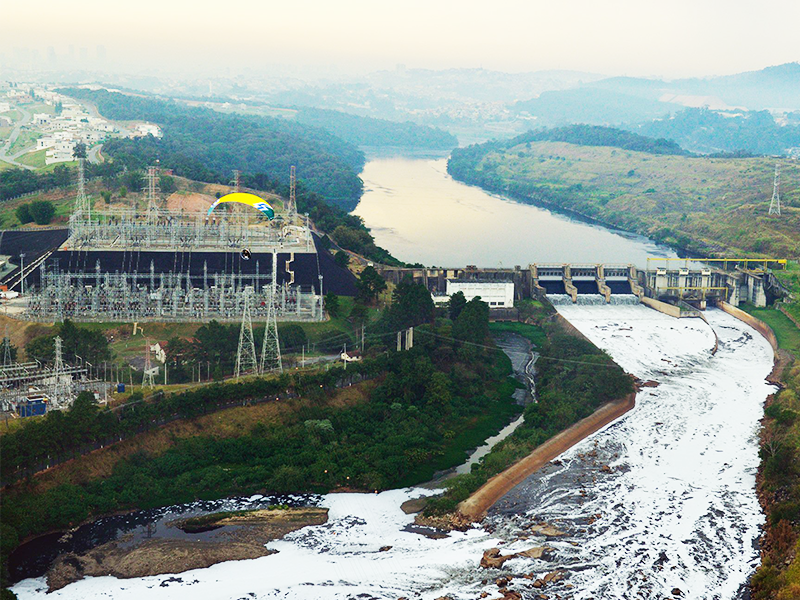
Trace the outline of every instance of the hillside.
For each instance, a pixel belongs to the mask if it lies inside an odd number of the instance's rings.
[[[163,128],[163,138],[115,139],[105,145],[104,152],[129,168],[138,169],[158,158],[162,166],[174,170],[176,174],[204,181],[227,183],[234,168],[249,173],[264,173],[275,181],[287,180],[290,166],[296,165],[299,176],[310,191],[324,196],[326,200],[348,210],[354,207],[362,194],[362,183],[358,175],[364,163],[364,154],[352,145],[321,129],[282,119],[221,113],[205,108],[193,108],[177,103],[99,90],[95,91],[74,88],[61,90],[64,94],[94,103],[102,115],[114,119],[141,119],[156,123]]]
[[[791,257],[800,257],[800,164],[784,160],[782,195],[784,208],[782,217],[768,216],[775,162],[768,158],[712,158],[659,155],[604,146],[592,146],[550,141],[518,143],[512,142],[480,145],[454,151],[448,165],[448,172],[457,179],[495,191],[507,193],[519,200],[576,212],[609,225],[640,233],[660,241],[701,254],[740,254],[744,252]]]

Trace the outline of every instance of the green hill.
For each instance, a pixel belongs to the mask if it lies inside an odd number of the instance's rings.
[[[783,215],[779,217],[767,215],[776,160],[769,158],[713,158],[655,154],[606,146],[580,145],[554,141],[517,141],[497,142],[455,150],[448,164],[448,172],[457,179],[497,192],[506,193],[521,201],[567,210],[701,254],[739,254],[743,252],[792,257],[800,257],[800,165],[792,160],[783,162]]]

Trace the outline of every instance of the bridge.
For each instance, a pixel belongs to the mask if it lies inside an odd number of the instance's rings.
[[[526,267],[516,266],[512,268],[481,268],[471,265],[461,268],[405,268],[380,266],[376,267],[385,279],[395,284],[407,277],[425,286],[435,295],[445,294],[448,280],[486,282],[514,282],[514,300],[545,297],[556,294],[566,295],[576,304],[580,295],[599,295],[611,304],[613,295],[633,295],[645,302],[650,299],[677,305],[690,305],[701,309],[720,300],[736,305],[746,301],[758,306],[766,306],[770,295],[778,294],[780,286],[772,273],[772,268],[786,268],[786,259],[752,259],[748,258],[698,259],[650,258],[646,269],[640,269],[631,264],[531,264]]]

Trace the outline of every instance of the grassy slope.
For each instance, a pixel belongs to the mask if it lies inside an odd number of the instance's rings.
[[[505,184],[523,183],[562,193],[565,199],[558,204],[611,224],[683,245],[688,241],[701,242],[705,250],[731,253],[756,252],[800,258],[800,165],[784,161],[782,180],[783,216],[779,218],[767,216],[775,163],[771,158],[733,159],[718,159],[655,155],[606,147],[581,146],[559,142],[534,142],[529,145],[522,144],[501,152],[491,152],[480,162],[479,169],[496,172]],[[657,235],[662,228],[672,229],[665,235]]]

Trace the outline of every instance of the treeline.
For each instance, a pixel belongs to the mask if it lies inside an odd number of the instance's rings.
[[[436,471],[462,462],[465,451],[506,423],[517,409],[511,397],[510,363],[503,353],[469,344],[480,332],[488,332],[488,308],[476,300],[463,308],[455,323],[445,318],[420,325],[412,350],[394,352],[394,333],[373,339],[364,361],[310,375],[285,375],[272,379],[256,379],[229,385],[216,384],[146,402],[132,401],[113,411],[95,406],[85,395],[67,412],[50,414],[0,438],[5,472],[50,455],[77,452],[80,446],[110,435],[127,436],[154,427],[175,415],[185,418],[196,417],[222,404],[294,395],[306,399],[298,409],[283,411],[276,420],[256,421],[234,438],[202,435],[176,441],[170,449],[160,453],[141,452],[117,463],[109,477],[78,484],[61,484],[46,490],[29,491],[24,482],[5,492],[2,513],[3,552],[7,555],[25,536],[72,526],[90,517],[126,509],[151,507],[265,490],[277,492],[325,491],[341,487],[374,490],[419,483]],[[405,284],[394,300],[403,307],[391,318],[403,323],[417,323],[433,315],[416,284]],[[335,387],[367,377],[375,382],[364,390],[369,399],[352,404],[329,404],[324,401]],[[469,340],[459,336],[470,330]]]
[[[408,122],[399,123],[386,120],[359,116],[333,110],[301,107],[297,109],[295,120],[301,123],[325,129],[340,138],[357,146],[390,146],[448,150],[458,145],[457,137],[441,129]]]
[[[732,153],[746,156],[757,155],[784,155],[789,148],[800,147],[800,113],[789,113],[786,125],[779,125],[768,111],[745,112],[740,116],[732,117],[704,108],[690,108],[679,112],[669,119],[660,119],[630,127],[631,130],[646,136],[667,138],[692,151],[707,154]]]
[[[175,102],[109,92],[70,88],[59,90],[66,95],[93,102],[105,117],[122,120],[142,119],[156,123],[163,129],[163,138],[113,139],[104,146],[105,151],[130,169],[139,169],[159,158],[162,166],[172,169],[179,175],[205,181],[228,182],[234,169],[252,173],[266,173],[271,179],[288,180],[289,167],[294,165],[310,191],[317,193],[346,210],[352,210],[360,199],[363,185],[358,175],[364,163],[364,154],[350,144],[321,129],[283,119],[220,113],[210,109],[190,107]]]
[[[523,143],[542,141],[557,141],[586,146],[600,146],[613,147],[633,151],[665,155],[687,155],[691,154],[672,141],[662,136],[651,135],[647,137],[619,129],[608,127],[580,124],[576,124],[563,127],[530,131],[522,134],[505,143],[505,148],[510,148]]]
[[[63,165],[56,165],[52,171],[46,172],[32,171],[20,168],[12,168],[0,171],[0,201],[38,191],[68,186],[76,184],[77,178],[77,170]],[[96,164],[86,164],[86,173],[88,178],[116,174],[122,170],[122,166],[109,163]]]
[[[786,387],[775,395],[765,410],[760,452],[761,464],[759,488],[760,497],[767,502],[767,525],[761,548],[762,563],[750,582],[755,600],[796,598],[800,593],[798,542],[800,538],[800,439],[796,433],[800,424],[800,358],[786,369],[782,377]]]

